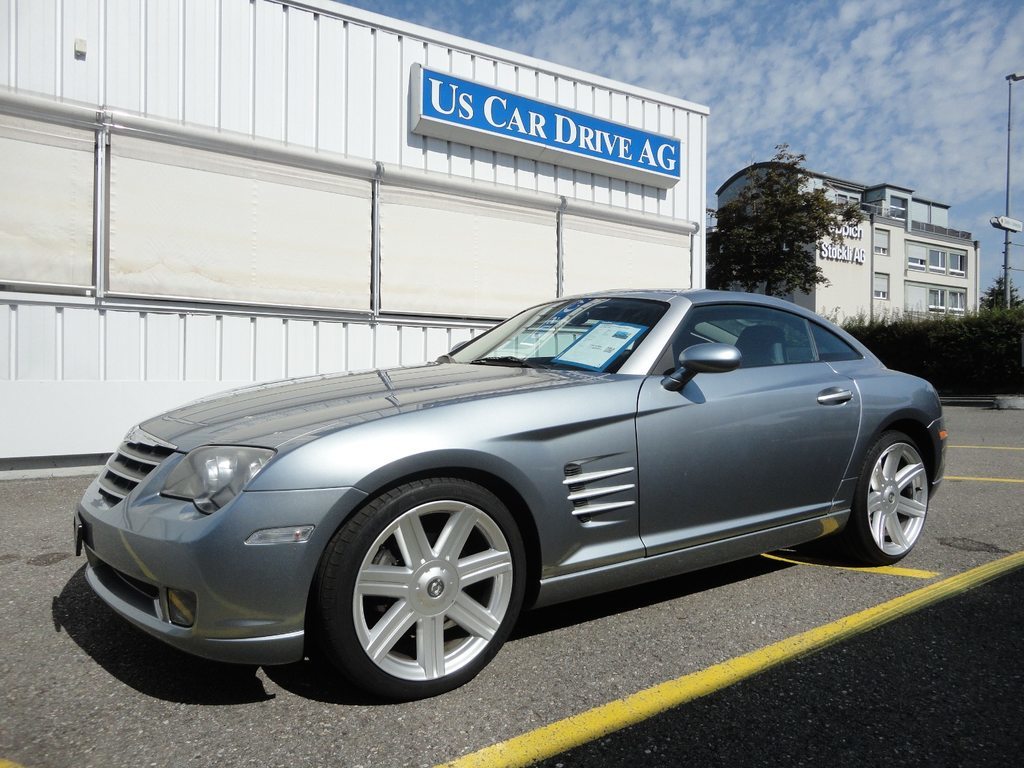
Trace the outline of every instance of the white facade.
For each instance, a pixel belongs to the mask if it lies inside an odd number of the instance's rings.
[[[148,0],[0,0],[0,145],[4,168],[0,187],[0,467],[35,457],[108,453],[133,423],[188,399],[257,380],[423,362],[516,309],[554,296],[612,287],[701,287],[704,273],[704,238],[699,226],[705,207],[707,108],[323,0]],[[560,110],[657,135],[678,145],[679,178],[641,184],[600,159],[554,164],[559,155],[490,139],[471,144],[413,133],[413,73],[423,67]]]

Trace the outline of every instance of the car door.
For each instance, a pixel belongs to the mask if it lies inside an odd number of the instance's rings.
[[[660,375],[649,376],[640,389],[637,422],[641,537],[649,555],[762,530],[826,514],[846,472],[859,427],[860,399],[853,381],[835,372],[818,354],[810,321],[794,313],[759,305],[729,304],[692,307],[673,342],[672,356],[694,343],[719,342],[735,344],[744,357],[740,367],[728,373],[700,373],[679,392],[663,389]]]

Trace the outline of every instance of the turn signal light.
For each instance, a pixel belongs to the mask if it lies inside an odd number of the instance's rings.
[[[248,545],[265,545],[295,543],[303,543],[308,541],[314,529],[314,525],[302,525],[297,526],[257,530],[244,541]]]

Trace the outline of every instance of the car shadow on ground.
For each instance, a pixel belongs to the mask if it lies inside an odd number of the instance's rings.
[[[108,673],[126,685],[148,696],[176,703],[219,705],[252,704],[275,698],[267,691],[258,671],[283,689],[300,697],[326,703],[350,705],[374,705],[379,701],[345,685],[324,663],[307,659],[299,663],[277,666],[238,665],[206,660],[177,650],[137,629],[122,619],[96,596],[85,580],[83,566],[72,576],[52,602],[52,618],[55,631],[63,632]]]
[[[139,692],[168,701],[191,704],[239,704],[263,701],[272,698],[266,691],[261,680],[255,674],[257,667],[217,663],[190,656],[152,638],[121,619],[95,595],[84,579],[84,565],[71,578],[52,602],[52,615],[55,631],[63,632],[110,674]]]
[[[695,571],[614,591],[530,611],[523,614],[509,640],[528,637],[608,617],[765,575],[792,567],[792,563],[788,563],[757,556],[738,561]]]
[[[178,651],[126,623],[97,597],[84,579],[84,566],[75,573],[52,602],[52,617],[55,631],[64,633],[114,678],[145,695],[175,703],[221,705],[253,704],[275,698],[267,691],[258,671],[282,689],[302,698],[330,704],[369,706],[385,703],[346,685],[322,660],[309,659],[290,665],[259,667],[210,661]],[[634,610],[788,568],[792,565],[760,557],[753,558],[523,613],[509,641],[540,634]]]

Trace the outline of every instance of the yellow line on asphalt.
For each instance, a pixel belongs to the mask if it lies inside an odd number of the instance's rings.
[[[967,481],[980,482],[999,483],[1020,484],[1024,484],[1024,479],[1006,478],[977,477],[967,476],[954,476],[946,475],[944,479],[952,481]]]
[[[655,686],[483,749],[446,764],[447,768],[518,768],[561,753],[647,719],[667,710],[724,688],[787,661],[803,656],[877,627],[992,580],[1024,566],[1024,551],[1013,554],[927,586],[876,606],[708,668]]]
[[[6,759],[0,758],[0,768],[23,768],[18,764],[11,761]]]
[[[969,449],[981,449],[994,450],[1017,451],[1024,451],[1024,447],[991,446],[987,445],[949,445],[948,448]]]
[[[864,567],[846,566],[824,560],[809,558],[788,558],[773,554],[766,553],[761,556],[769,559],[799,565],[807,565],[887,575],[921,579],[932,579],[940,575],[938,572],[892,566]]]

